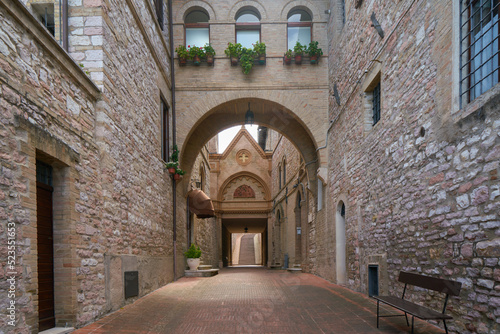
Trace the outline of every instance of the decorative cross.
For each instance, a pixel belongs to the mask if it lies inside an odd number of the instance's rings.
[[[239,158],[244,164],[248,158],[249,160],[249,157],[244,153],[242,153]]]

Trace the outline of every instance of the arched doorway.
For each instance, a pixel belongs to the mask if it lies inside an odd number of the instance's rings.
[[[344,202],[340,201],[337,206],[336,215],[336,272],[337,284],[345,285],[347,281],[346,262],[346,228],[345,224],[346,214],[346,208]]]

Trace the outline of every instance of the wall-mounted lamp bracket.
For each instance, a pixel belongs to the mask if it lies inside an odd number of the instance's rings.
[[[336,83],[335,82],[333,89],[334,87],[334,91],[333,93],[335,94],[333,94],[335,98],[336,102],[338,105],[339,106],[341,105],[341,101],[338,91]]]
[[[380,24],[377,20],[373,11],[371,15],[372,27],[374,27],[376,29],[381,38],[384,38],[384,32]]]

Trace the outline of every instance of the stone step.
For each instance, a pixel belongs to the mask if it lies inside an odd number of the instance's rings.
[[[71,327],[56,327],[49,329],[39,332],[39,334],[67,334],[73,332],[75,329]]]
[[[299,268],[293,267],[291,268],[287,268],[287,271],[294,273],[302,272],[302,268]]]
[[[185,277],[211,277],[217,275],[219,271],[219,269],[207,269],[205,270],[185,270]]]
[[[199,265],[198,270],[207,270],[212,269],[212,265]]]

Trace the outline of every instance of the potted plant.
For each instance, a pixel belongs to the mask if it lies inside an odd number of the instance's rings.
[[[323,53],[322,49],[318,47],[318,41],[314,41],[310,42],[309,46],[306,51],[310,57],[310,63],[312,64],[316,64],[319,60],[319,56],[320,58],[323,54]]]
[[[166,163],[165,164],[165,165],[168,170],[170,174],[175,174],[175,172],[178,166],[178,162],[176,161],[170,161]]]
[[[200,265],[201,249],[193,244],[192,243],[188,250],[184,253],[187,258],[187,263],[191,271],[192,270],[197,270],[199,265]]]
[[[188,45],[189,51],[188,49],[189,55],[193,60],[193,63],[196,65],[200,65],[201,63],[201,59],[206,57],[205,52],[203,47],[196,47],[195,45],[191,46]]]
[[[242,48],[241,52],[240,61],[240,65],[244,74],[249,74],[253,66],[256,55],[255,51],[249,48]]]
[[[306,47],[299,42],[298,41],[294,47],[294,49],[295,63],[299,65],[302,63],[302,58],[305,48]]]
[[[216,53],[213,47],[209,44],[205,44],[204,48],[208,65],[213,65],[214,61],[214,57],[216,54]]]
[[[225,52],[226,56],[230,57],[232,66],[236,66],[238,62],[238,60],[241,54],[242,48],[241,44],[239,43],[234,44],[232,43],[228,43],[228,47],[226,48],[224,52]]]
[[[182,66],[186,65],[189,55],[188,51],[184,45],[179,45],[175,50],[178,56],[180,66]]]
[[[266,61],[266,47],[265,43],[256,41],[258,42],[252,45],[254,46],[253,51],[256,53],[259,60],[259,64],[263,65]]]
[[[174,179],[175,180],[180,180],[185,173],[185,171],[177,167],[175,170]]]
[[[293,52],[290,48],[289,50],[285,52],[284,57],[284,63],[288,65],[292,64],[291,63],[291,61],[293,56]]]

